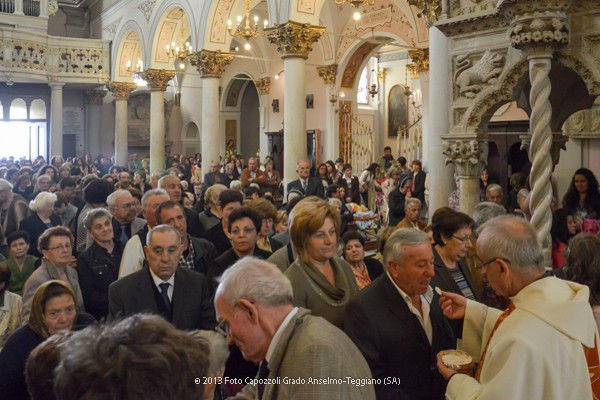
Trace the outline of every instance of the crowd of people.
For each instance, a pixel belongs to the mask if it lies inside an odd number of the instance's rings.
[[[296,163],[297,177],[284,186],[271,157],[230,158],[212,161],[203,174],[200,155],[169,157],[164,170],[149,171],[149,162],[133,153],[127,166],[115,166],[107,156],[72,158],[0,159],[0,396],[4,399],[426,399],[591,399],[600,396],[598,334],[600,323],[600,193],[597,178],[586,168],[577,169],[561,202],[555,192],[552,232],[552,269],[548,268],[536,233],[528,221],[530,183],[521,171],[510,176],[508,194],[483,171],[481,178],[481,201],[470,216],[460,211],[458,187],[449,197],[448,206],[430,211],[427,202],[427,174],[420,160],[395,159],[387,146],[382,157],[356,175],[352,165],[340,158],[317,165],[306,159]],[[469,352],[475,363],[473,370],[460,373],[440,361],[439,351],[458,348]],[[362,227],[360,220],[367,214],[375,215],[376,226]]]

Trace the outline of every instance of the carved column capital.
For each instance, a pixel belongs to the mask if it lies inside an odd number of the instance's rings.
[[[137,87],[136,83],[127,82],[119,82],[113,81],[108,85],[108,89],[111,91],[112,95],[115,99],[122,100],[128,100],[131,94]]]
[[[102,104],[102,100],[106,95],[109,91],[102,89],[100,90],[89,90],[85,91],[85,103],[87,104],[96,105],[100,105]]]
[[[264,77],[266,78],[259,79],[255,81],[254,80],[255,85],[257,88],[260,95],[267,94],[269,94],[270,88],[270,78],[268,77]]]
[[[168,83],[175,75],[176,71],[160,69],[148,69],[139,73],[140,77],[147,82],[149,87],[151,91],[165,91],[167,87]]]
[[[226,52],[206,50],[201,50],[191,55],[189,58],[191,65],[196,67],[202,78],[210,77],[221,78],[226,66],[232,62],[234,55],[235,54]]]
[[[420,12],[416,15],[420,18],[425,18],[426,25],[430,26],[438,20],[442,12],[442,8],[439,0],[407,0],[408,4],[417,8]]]
[[[429,71],[429,49],[420,49],[416,50],[408,50],[408,56],[412,59],[412,64],[409,64],[406,66],[411,74],[411,79],[418,79],[421,72],[425,72]]]
[[[287,23],[278,25],[265,29],[266,36],[270,42],[277,45],[277,49],[282,59],[289,58],[300,58],[307,59],[309,54],[312,49],[312,44],[319,40],[325,31],[325,27],[312,25],[307,23],[300,23],[292,21],[288,21]]]
[[[510,37],[512,46],[531,55],[546,56],[551,56],[555,49],[568,43],[570,38],[569,17],[568,13],[571,6],[571,0],[556,0],[550,1],[528,0],[505,0],[498,9],[511,20]]]
[[[464,177],[478,177],[480,172],[487,163],[488,148],[488,144],[487,140],[481,139],[474,137],[455,137],[447,136],[443,137],[442,148],[442,152],[446,157],[445,164],[447,165],[451,163],[455,165],[457,175]]]
[[[318,72],[318,74],[322,79],[323,77],[324,82],[326,85],[330,85],[335,84],[337,72],[337,64],[333,64],[325,66],[320,66],[316,67]]]
[[[552,169],[554,169],[559,162],[560,158],[560,150],[566,150],[566,143],[570,138],[562,133],[564,132],[552,132],[552,143],[550,153],[553,165]],[[529,153],[530,152],[532,135],[530,134],[526,134],[524,135],[520,135],[521,143],[520,149],[525,150]]]

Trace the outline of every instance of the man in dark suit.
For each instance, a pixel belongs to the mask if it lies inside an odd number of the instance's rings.
[[[168,225],[159,225],[150,230],[148,237],[148,243],[144,248],[148,264],[148,268],[143,269],[112,283],[109,288],[109,321],[142,312],[147,312],[161,315],[179,329],[185,330],[200,329],[213,329],[215,325],[214,309],[210,301],[206,279],[201,273],[177,267],[182,253],[182,238],[180,232]]]
[[[158,187],[165,190],[169,195],[170,200],[181,204],[182,194],[182,190],[179,177],[168,175],[159,179],[158,183]],[[205,232],[200,220],[197,212],[188,208],[184,208],[184,211],[187,223],[187,231],[191,236],[199,238],[203,236]]]
[[[112,221],[114,236],[117,241],[124,247],[128,240],[146,225],[146,220],[138,217],[134,199],[130,192],[126,190],[121,189],[113,192],[107,198],[108,209],[113,216]]]
[[[310,177],[311,160],[300,160],[297,165],[296,172],[298,173],[299,179],[289,182],[287,186],[288,193],[292,189],[297,189],[303,192],[305,196],[316,196],[325,199],[325,192],[320,179],[314,177]]]
[[[217,183],[223,183],[226,179],[226,175],[219,171],[220,167],[219,162],[212,160],[210,166],[210,171],[204,175],[203,186],[203,195],[207,189],[213,185]]]
[[[375,385],[377,399],[410,399],[429,400],[444,399],[445,381],[436,369],[437,353],[445,349],[455,348],[455,341],[452,329],[444,317],[438,303],[438,296],[434,296],[429,284],[434,274],[432,246],[425,232],[410,228],[403,228],[394,232],[386,242],[384,250],[384,262],[387,272],[357,294],[347,307],[344,324],[346,332],[361,351],[369,363],[373,377],[382,381],[382,385]],[[397,379],[397,384],[385,384],[386,379]]]

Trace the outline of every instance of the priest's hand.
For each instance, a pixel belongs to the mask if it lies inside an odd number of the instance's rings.
[[[466,310],[467,300],[466,298],[460,295],[454,293],[442,291],[440,289],[439,296],[440,294],[439,302],[440,306],[443,311],[444,315],[449,319],[455,320],[464,318]]]

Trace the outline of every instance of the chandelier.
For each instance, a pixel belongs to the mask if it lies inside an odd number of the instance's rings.
[[[353,15],[354,20],[358,21],[360,18],[359,6],[363,5],[367,5],[371,6],[375,4],[375,0],[334,0],[335,4],[342,5],[349,4],[356,9]]]
[[[258,29],[258,24],[259,18],[256,14],[253,19],[254,23],[252,27],[250,20],[250,0],[245,0],[245,27],[242,28],[242,16],[237,16],[237,25],[234,31],[231,19],[227,21],[228,31],[231,36],[241,39],[245,39],[246,43],[244,44],[244,48],[249,51],[251,47],[249,40],[257,37],[261,34]],[[263,24],[263,29],[267,27],[269,21],[264,20]]]
[[[184,59],[193,53],[193,49],[189,42],[184,42],[184,33],[183,20],[182,25],[180,31],[180,41],[178,46],[174,41],[170,44],[166,44],[166,51],[169,58],[173,58],[181,60],[179,67],[183,69],[186,66],[182,63]]]

